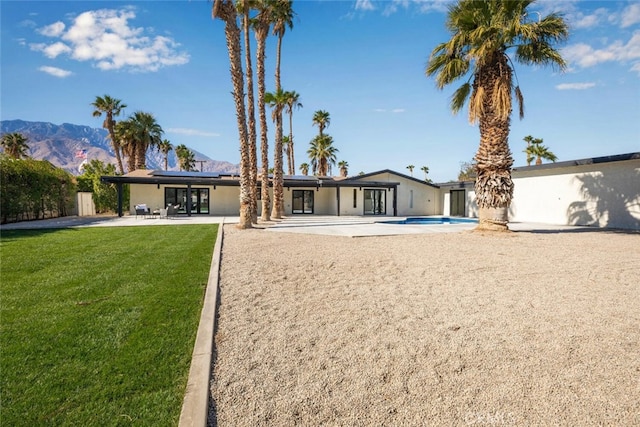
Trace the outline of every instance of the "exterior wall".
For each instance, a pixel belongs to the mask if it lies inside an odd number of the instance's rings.
[[[589,225],[601,227],[631,229],[640,229],[640,159],[550,169],[513,171],[514,196],[510,210],[510,221],[534,222],[567,225]]]
[[[360,179],[363,183],[367,181],[390,182],[397,182],[400,184],[397,188],[397,216],[403,216],[435,215],[442,213],[442,203],[438,188],[433,187],[428,184],[405,178],[400,175],[393,174],[387,172],[370,176]],[[392,198],[393,192],[388,190],[387,205],[387,215],[393,215]],[[413,203],[411,203],[411,194],[413,191]],[[362,215],[362,209],[359,214]]]
[[[164,186],[162,184],[158,190],[157,185],[139,184],[130,184],[130,201],[129,212],[131,215],[135,215],[135,206],[139,204],[146,204],[149,209],[154,210],[165,208],[164,203]]]
[[[305,190],[314,192],[314,215],[337,215],[337,203],[336,188],[330,187],[323,188],[305,187],[284,187],[284,207],[285,215],[293,215],[293,190]],[[305,214],[294,214],[297,215],[307,215]]]
[[[240,187],[230,186],[216,186],[216,188],[210,187],[210,215],[219,216],[238,216],[240,208]],[[260,209],[260,203],[258,203],[259,211]]]
[[[344,187],[340,189],[340,215],[349,216],[354,216],[363,215],[364,209],[364,193],[363,191],[364,187]],[[354,190],[356,195],[356,205],[354,208]],[[392,192],[388,192],[387,198],[392,197]]]

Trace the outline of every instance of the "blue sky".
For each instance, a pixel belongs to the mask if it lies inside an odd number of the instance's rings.
[[[223,23],[211,18],[211,1],[5,1],[0,2],[1,25],[0,118],[100,126],[103,120],[92,117],[91,103],[97,95],[109,94],[127,103],[126,116],[138,110],[153,113],[173,145],[184,144],[214,159],[239,163],[237,131]],[[414,176],[422,177],[421,166],[429,166],[431,180],[439,183],[457,178],[461,162],[473,159],[479,140],[479,128],[468,124],[466,110],[455,116],[449,111],[449,99],[458,84],[438,91],[432,79],[426,77],[423,71],[434,46],[450,38],[444,26],[447,1],[390,0],[324,1],[295,0],[296,19],[282,43],[282,88],[299,92],[303,106],[293,114],[297,166],[305,161],[309,141],[318,133],[311,120],[315,110],[328,110],[332,120],[327,130],[339,151],[338,160],[347,160],[351,174],[388,168],[408,174],[406,165],[415,164]],[[571,37],[561,48],[570,68],[561,74],[549,68],[525,68],[516,63],[516,71],[525,100],[525,119],[512,119],[510,142],[516,166],[526,165],[523,136],[540,137],[560,161],[640,151],[640,3],[633,1],[541,1],[532,9],[542,14],[562,11],[571,28]],[[270,37],[267,43],[267,90],[273,90],[276,38]],[[273,124],[269,122],[270,142],[273,146]]]

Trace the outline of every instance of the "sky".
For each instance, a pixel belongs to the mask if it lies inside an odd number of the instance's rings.
[[[165,131],[163,136],[175,145],[183,144],[213,159],[239,163],[238,135],[223,22],[211,18],[211,1],[0,1],[0,118],[102,127],[102,118],[93,118],[91,104],[97,96],[110,95],[127,104],[123,118],[137,111],[151,112]],[[330,112],[330,124],[325,132],[333,137],[338,159],[349,162],[349,174],[389,169],[408,174],[407,165],[415,165],[414,176],[423,179],[422,166],[430,168],[428,178],[437,183],[456,179],[462,162],[471,162],[479,143],[479,126],[469,124],[466,109],[454,116],[449,107],[450,97],[463,81],[438,90],[433,79],[425,76],[425,67],[435,46],[451,38],[445,26],[448,0],[325,1],[295,0],[293,29],[287,29],[282,48],[282,88],[298,92],[303,107],[293,112],[296,166],[309,161],[305,151],[318,130],[312,123],[313,112],[323,110]],[[539,138],[562,161],[640,151],[640,4],[636,1],[564,1],[539,1],[530,8],[538,16],[560,11],[570,26],[570,39],[558,47],[568,64],[566,72],[515,63],[515,72],[524,97],[525,118],[512,117],[509,141],[516,167],[526,165],[524,136]],[[267,39],[267,91],[274,91],[276,37]],[[269,143],[273,146],[274,125],[269,119]],[[285,134],[290,125],[285,115]]]

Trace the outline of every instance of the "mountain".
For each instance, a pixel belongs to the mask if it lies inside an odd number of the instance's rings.
[[[88,160],[97,159],[107,163],[116,163],[116,161],[106,129],[65,123],[60,125],[44,122],[32,122],[20,120],[5,120],[0,122],[0,135],[17,132],[28,138],[29,156],[38,160],[45,160],[74,174],[79,174],[78,168],[83,159],[75,157],[78,150],[86,150]],[[235,165],[229,162],[214,160],[199,152],[193,150],[196,160],[204,160],[196,162],[196,169],[208,172],[231,173],[239,174],[239,165]],[[147,153],[146,165],[148,169],[164,169],[164,155],[155,149],[151,149]],[[176,152],[170,151],[168,158],[169,170],[178,170]]]

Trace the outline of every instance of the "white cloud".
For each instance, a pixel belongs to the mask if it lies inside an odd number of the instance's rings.
[[[27,19],[20,22],[18,25],[20,27],[35,28],[37,25],[35,21]]]
[[[640,31],[635,31],[629,41],[626,44],[619,40],[615,41],[607,46],[597,49],[585,43],[580,43],[569,46],[562,50],[562,54],[567,61],[585,69],[606,62],[633,62],[632,69],[635,70],[637,61],[640,61]]]
[[[626,28],[630,26],[635,24],[640,23],[640,4],[636,3],[629,6],[623,10],[621,18],[621,27]]]
[[[63,34],[65,28],[65,24],[60,21],[57,22],[38,29],[37,32],[45,36],[50,37],[58,37]]]
[[[355,9],[357,10],[361,10],[368,11],[375,10],[375,6],[373,4],[371,0],[356,0]]]
[[[392,110],[393,113],[402,113],[406,111],[404,108],[397,108]]]
[[[217,133],[203,131],[195,129],[183,128],[169,128],[164,131],[167,133],[184,135],[191,136],[217,137],[221,135]]]
[[[65,54],[78,61],[88,61],[101,70],[116,70],[123,69],[131,71],[144,72],[156,71],[164,66],[181,65],[189,62],[189,56],[186,52],[177,50],[181,46],[170,37],[147,35],[144,28],[131,27],[129,21],[136,18],[134,9],[130,7],[118,9],[104,9],[84,12],[73,19],[69,26],[59,22],[38,29],[38,34],[61,39],[51,44],[36,43],[30,44],[31,50],[42,51],[49,59]]]
[[[556,85],[556,89],[559,90],[585,90],[596,86],[596,84],[592,82],[588,82],[584,83],[568,83],[560,84]]]
[[[67,77],[73,74],[72,72],[55,67],[47,66],[42,66],[38,68],[38,70],[46,73],[56,77],[63,78]]]

